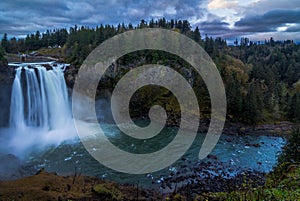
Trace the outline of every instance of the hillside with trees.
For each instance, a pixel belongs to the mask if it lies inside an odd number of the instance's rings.
[[[100,25],[96,27],[81,27],[75,26],[68,29],[62,29],[48,30],[43,33],[39,32],[28,34],[26,38],[8,38],[5,33],[1,42],[0,57],[6,53],[28,53],[44,48],[59,47],[65,62],[72,63],[72,69],[66,72],[75,74],[84,60],[92,50],[108,38],[129,30],[145,28],[166,28],[184,34],[200,44],[212,58],[220,72],[226,88],[228,107],[228,120],[235,122],[243,122],[252,125],[263,123],[274,123],[287,120],[294,122],[300,122],[300,44],[295,44],[292,40],[276,41],[272,38],[259,42],[254,42],[247,38],[236,39],[233,46],[227,45],[227,41],[219,37],[213,38],[206,35],[202,36],[200,32],[201,27],[192,28],[187,20],[167,20],[163,18],[158,20],[142,21],[137,26],[121,24],[117,26],[109,25]],[[184,60],[165,52],[155,51],[138,51],[124,56],[117,61],[118,73],[115,79],[106,79],[102,88],[113,88],[119,78],[133,67],[151,63],[158,63],[162,65],[171,66],[186,77],[192,79],[191,84],[195,91],[203,114],[209,116],[210,106],[209,96],[202,79],[195,75],[196,72],[184,73],[191,68]],[[143,115],[155,103],[159,103],[168,108],[167,100],[174,103],[172,94],[161,88],[151,89],[145,88],[145,92],[136,95],[144,103],[135,109],[141,109]],[[151,101],[143,94],[153,94],[155,90],[156,96]],[[176,104],[173,104],[173,110],[177,111]],[[138,115],[133,110],[133,116]]]

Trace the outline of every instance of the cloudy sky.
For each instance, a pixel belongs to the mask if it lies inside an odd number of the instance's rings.
[[[142,19],[148,20],[152,18],[156,19],[163,17],[170,19],[188,19],[194,29],[198,25],[202,34],[207,34],[215,37],[220,36],[226,39],[231,39],[243,37],[248,37],[252,40],[261,40],[268,39],[272,36],[277,40],[292,39],[300,43],[300,0],[180,0],[78,0],[1,0],[0,5],[0,32],[1,36],[6,32],[11,38],[12,36],[21,37],[36,30],[45,31],[46,29],[63,28],[68,28],[75,25],[80,25],[95,26],[101,23],[105,24],[132,23],[135,25]]]

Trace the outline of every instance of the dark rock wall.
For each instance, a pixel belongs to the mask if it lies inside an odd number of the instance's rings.
[[[9,67],[6,62],[0,62],[0,127],[7,127],[9,122],[10,104],[11,94],[12,86],[14,78],[14,72],[15,72],[13,67]]]

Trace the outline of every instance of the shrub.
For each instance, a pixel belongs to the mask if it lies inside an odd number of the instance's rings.
[[[283,147],[282,152],[279,157],[278,160],[279,164],[285,163],[288,162],[292,163],[296,163],[300,162],[300,131],[298,127],[297,129],[293,129],[293,130],[290,136],[288,137],[286,145]]]

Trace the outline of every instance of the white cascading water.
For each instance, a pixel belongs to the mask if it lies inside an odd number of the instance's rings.
[[[66,83],[64,77],[64,70],[67,66],[67,64],[58,64],[46,63],[52,67],[52,70],[48,70],[40,64],[36,63],[29,64],[22,64],[17,67],[12,89],[9,124],[10,124],[10,137],[9,145],[10,149],[14,149],[13,153],[18,154],[30,151],[32,147],[42,147],[46,145],[53,144],[57,145],[66,140],[74,139],[76,135],[75,129],[73,124]]]
[[[46,70],[45,66],[35,65],[30,68],[27,66],[22,66],[16,69],[16,74],[12,90],[10,120],[10,126],[17,129],[21,129],[25,126],[30,127],[38,127],[53,130],[62,127],[71,116],[69,105],[67,89],[64,77],[63,70],[59,67],[55,67],[51,70]],[[22,87],[22,82],[26,85]]]
[[[20,66],[16,71],[15,80],[14,78],[12,93],[11,100],[10,119],[10,127],[17,128],[24,128],[24,103],[22,90],[21,79],[20,81],[22,69]]]

